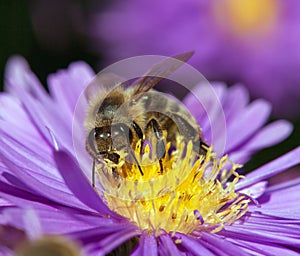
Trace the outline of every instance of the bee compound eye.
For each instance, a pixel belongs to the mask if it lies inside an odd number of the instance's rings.
[[[116,124],[112,125],[112,135],[113,139],[116,139],[122,137],[123,139],[124,140],[130,143],[132,140],[132,133],[130,129],[126,124],[120,123],[118,124]]]
[[[96,141],[95,143],[96,137],[96,133],[95,129],[92,129],[89,134],[88,136],[88,140],[87,142],[91,150],[95,153],[97,153],[96,146],[95,147]]]

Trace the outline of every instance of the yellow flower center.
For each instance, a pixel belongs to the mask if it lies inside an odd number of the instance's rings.
[[[196,230],[215,232],[220,231],[225,224],[229,225],[246,213],[249,200],[245,195],[241,195],[235,191],[234,187],[240,178],[239,174],[235,171],[239,166],[232,163],[231,168],[227,170],[224,166],[229,162],[226,155],[218,161],[210,148],[206,155],[198,158],[192,149],[192,143],[185,144],[182,138],[178,138],[176,150],[164,157],[161,162],[152,159],[154,152],[150,150],[149,144],[145,148],[144,153],[140,154],[141,143],[136,144],[135,155],[145,175],[141,175],[137,165],[122,162],[117,166],[109,162],[103,170],[103,165],[97,165],[98,170],[97,174],[103,189],[103,193],[108,205],[112,210],[136,223],[142,229],[159,235],[161,230],[179,232],[188,234]],[[170,150],[170,142],[166,147],[166,153]],[[227,180],[232,177],[231,181]]]
[[[279,14],[279,3],[275,0],[224,0],[226,1],[219,2],[215,5],[216,15],[218,21],[222,24],[229,25],[231,29],[234,33],[239,35],[254,34],[264,34],[272,29],[276,27],[276,22],[278,18]]]

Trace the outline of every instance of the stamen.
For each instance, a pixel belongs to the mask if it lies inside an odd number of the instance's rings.
[[[229,162],[227,155],[218,160],[212,150],[208,148],[205,156],[194,153],[192,141],[185,143],[183,138],[179,137],[175,149],[170,154],[166,153],[161,162],[157,159],[151,159],[151,146],[146,144],[142,155],[140,150],[141,142],[138,142],[133,152],[144,173],[143,177],[137,165],[133,163],[129,164],[123,161],[123,165],[114,166],[118,175],[117,186],[115,179],[111,178],[111,166],[107,165],[105,171],[98,169],[97,173],[108,205],[112,210],[128,218],[143,230],[159,235],[163,230],[167,232],[180,232],[186,234],[199,231],[218,232],[226,225],[230,225],[245,214],[248,209],[248,203],[253,200],[248,196],[235,192],[235,185],[241,177],[235,170],[241,166]],[[165,152],[169,152],[171,144],[167,142]],[[161,163],[164,167],[161,173]],[[232,181],[228,182],[229,177]]]

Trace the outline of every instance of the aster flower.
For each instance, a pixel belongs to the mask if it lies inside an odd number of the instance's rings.
[[[170,176],[170,181],[164,176],[160,177],[162,185],[174,182],[174,177],[185,177],[181,184],[172,190],[166,190],[162,193],[155,185],[146,200],[132,197],[145,193],[144,187],[125,179],[121,185],[122,195],[117,189],[105,190],[101,197],[97,194],[76,161],[72,141],[72,119],[78,97],[95,74],[84,62],[74,63],[67,69],[50,76],[48,80],[50,95],[46,93],[23,59],[15,58],[9,62],[6,74],[7,92],[1,94],[1,116],[0,157],[1,161],[0,196],[13,205],[1,207],[1,224],[26,232],[28,237],[51,235],[62,235],[80,243],[86,255],[104,255],[130,239],[139,238],[131,255],[232,255],[267,254],[280,255],[284,253],[295,254],[300,245],[298,194],[300,179],[285,183],[278,186],[268,187],[264,180],[300,162],[300,147],[246,175],[244,179],[236,170],[239,166],[233,163],[227,171],[224,167],[228,161],[228,157],[217,158],[211,150],[195,162],[192,157],[191,144],[184,145],[178,136],[178,149],[176,154],[164,158],[162,163],[166,166],[171,165],[175,176]],[[254,151],[278,142],[288,135],[291,129],[290,125],[284,121],[279,121],[262,128],[270,110],[267,102],[259,101],[248,104],[247,92],[241,85],[227,90],[226,85],[214,85],[223,108],[227,127],[227,140],[225,153],[230,153],[237,163],[244,163]],[[203,122],[203,135],[209,139],[209,129],[204,116],[194,109],[198,103],[190,96],[185,101],[198,120]],[[147,174],[157,173],[157,165],[147,166]],[[134,178],[138,171],[134,169],[124,169]],[[216,115],[213,103],[207,113]],[[147,154],[151,151],[146,148],[143,161],[149,161]],[[151,181],[145,176],[144,184],[151,186]],[[218,117],[211,119],[212,124],[218,125]],[[198,90],[199,95],[203,95],[200,86]],[[240,125],[234,125],[237,117]]]
[[[244,1],[232,0],[220,1],[216,0],[164,1],[132,1],[116,1],[110,4],[106,11],[98,13],[91,17],[90,33],[92,46],[111,61],[121,58],[145,54],[158,54],[169,55],[195,48],[197,56],[191,61],[208,79],[235,82],[241,82],[248,87],[254,97],[263,97],[273,103],[275,113],[280,115],[293,116],[298,115],[300,90],[299,84],[300,78],[298,72],[300,65],[300,34],[298,26],[300,20],[299,1],[295,0],[250,0]],[[103,53],[102,49],[107,49]]]

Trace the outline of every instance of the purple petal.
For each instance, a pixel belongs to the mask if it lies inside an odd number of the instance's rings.
[[[210,256],[214,256],[215,254],[208,249],[200,243],[200,242],[193,238],[185,235],[184,234],[176,233],[175,237],[173,237],[179,241],[180,241],[180,246],[184,248],[186,251],[192,253],[193,255],[200,256],[205,255]]]
[[[267,181],[261,181],[263,182],[259,182],[238,192],[243,193],[250,196],[250,197],[255,199],[260,197],[263,193],[264,195],[267,185]]]
[[[38,180],[36,175],[32,175],[31,171],[26,168],[21,168],[17,166],[12,162],[4,157],[1,151],[0,155],[3,159],[2,160],[9,169],[13,173],[19,178],[21,179],[23,183],[27,185],[28,188],[31,188],[31,193],[36,193],[42,195],[46,198],[53,200],[53,202],[62,203],[60,204],[67,205],[73,207],[85,209],[89,209],[70,193],[65,186],[61,183],[56,182],[54,187],[50,187],[55,183],[51,183],[51,179],[46,177],[43,184],[40,180]]]
[[[270,124],[263,128],[252,138],[244,145],[242,146],[240,150],[254,151],[259,150],[263,148],[268,147],[275,144],[280,142],[286,138],[290,135],[293,129],[293,126],[288,122],[284,120],[280,120]]]
[[[20,97],[25,106],[27,112],[31,119],[43,136],[48,142],[51,146],[52,142],[51,136],[49,134],[49,129],[51,130],[60,144],[65,145],[63,146],[72,152],[73,148],[72,136],[71,134],[72,128],[72,124],[70,120],[68,120],[69,115],[62,109],[58,109],[56,105],[52,102],[47,105],[43,102],[39,102],[31,98],[24,93]]]
[[[95,234],[94,240],[98,241],[93,243],[84,246],[84,250],[87,256],[88,255],[105,255],[110,252],[118,246],[138,234],[137,230],[132,228],[131,226],[126,227],[123,227],[122,230],[119,230],[110,234],[107,234],[103,235],[100,228],[98,230],[98,234]]]
[[[285,245],[294,246],[300,248],[300,239],[286,236],[282,236],[282,234],[275,232],[263,230],[259,230],[254,228],[250,230],[249,226],[245,227],[241,225],[237,225],[235,226],[227,226],[222,230],[220,234],[223,235],[227,237],[236,238],[252,242],[263,243],[277,243]],[[270,229],[272,228],[271,226]]]
[[[285,218],[294,219],[296,220],[300,218],[300,204],[299,206],[300,198],[300,192],[299,194],[300,185],[290,187],[266,193],[259,201],[262,207],[259,209],[252,209],[255,211],[260,212],[267,215]]]
[[[212,234],[203,232],[201,237],[200,240],[202,244],[203,244],[209,249],[217,255],[236,255],[245,256],[250,255],[239,248],[239,247],[226,240],[226,239],[215,234]]]
[[[37,219],[25,219],[26,210],[18,208],[8,208],[3,211],[3,217],[7,219],[7,223],[10,225],[25,231],[29,234],[32,233],[33,227],[40,225],[40,232],[48,234],[65,234],[76,231],[91,228],[91,225],[83,221],[79,221],[75,218],[66,213],[49,208],[49,212],[38,210],[36,211]]]
[[[6,89],[13,94],[18,95],[22,95],[25,91],[29,93],[32,97],[46,104],[50,102],[50,98],[37,78],[30,69],[30,68],[27,62],[23,57],[19,56],[12,56],[8,61],[6,66],[5,75]]]
[[[300,177],[298,178],[294,178],[290,180],[287,180],[278,184],[274,185],[268,187],[266,192],[268,193],[272,193],[274,191],[276,192],[281,190],[289,188],[300,185]],[[299,169],[297,169],[298,173],[297,177],[298,176],[300,171]]]
[[[287,169],[300,163],[300,147],[298,147],[286,154],[257,169],[246,175],[246,179],[241,180],[236,186],[235,186],[237,190],[247,187],[255,183],[266,179]]]
[[[45,154],[48,152],[41,151],[37,152],[34,147],[30,147],[30,148],[14,138],[13,135],[9,135],[6,131],[0,129],[0,147],[6,150],[2,150],[1,153],[5,158],[21,168],[25,166],[32,170],[36,170],[46,175],[55,179],[61,179],[59,173],[55,170],[53,158],[49,155]]]
[[[169,234],[163,234],[159,236],[159,239],[160,243],[158,243],[158,245],[159,255],[164,256],[174,255],[175,256],[183,256],[186,254],[182,252],[181,252],[174,243]]]
[[[298,225],[300,222],[299,218],[296,220],[282,218],[270,216],[261,213],[258,211],[256,212],[248,212],[243,220],[234,223],[232,226],[236,227],[241,228],[241,227],[247,230],[254,230],[263,232],[276,233],[280,237],[288,237],[292,238],[299,239],[300,235],[300,226]]]
[[[281,255],[288,256],[298,256],[299,252],[293,250],[276,244],[258,243],[251,242],[247,241],[242,241],[238,239],[230,239],[231,242],[237,244],[235,245],[239,246],[252,255],[256,255],[258,256],[262,255],[267,256],[283,256]]]
[[[149,234],[145,233],[143,233],[140,238],[139,244],[138,245],[134,252],[130,255],[133,256],[157,256],[158,254],[157,242],[155,237],[153,233]]]
[[[57,167],[65,181],[66,184],[78,199],[86,205],[93,209],[102,214],[119,218],[119,216],[113,212],[102,202],[100,198],[92,187],[88,181],[86,177],[78,166],[74,161],[69,154],[63,151],[54,151],[54,158],[56,162]]]
[[[5,256],[12,256],[14,254],[13,250],[9,249],[10,248],[4,247],[5,245],[4,246],[4,242],[1,241],[0,246],[0,255]]]
[[[92,79],[95,75],[91,69],[86,63],[82,62],[77,62],[70,65],[67,70],[61,70],[56,73],[49,76],[48,78],[48,82],[50,93],[58,104],[69,112],[71,119],[73,114],[77,101],[80,95],[87,85]]]
[[[0,130],[0,134],[5,133],[7,137],[15,138],[19,141],[13,144],[17,144],[30,145],[31,151],[33,148],[35,152],[39,152],[39,157],[41,157],[46,160],[47,160],[47,162],[51,161],[51,157],[50,157],[52,149],[51,148],[46,142],[43,137],[42,137],[38,134],[37,133],[29,132],[27,130],[14,125],[8,122],[2,122],[0,119],[0,123],[1,127]],[[8,140],[5,140],[7,144]],[[12,146],[11,144],[10,147]]]
[[[20,168],[17,166],[12,162],[7,160],[8,159],[2,159],[5,164],[10,170],[13,173],[18,177],[26,184],[28,188],[32,188],[30,192],[34,193],[36,192],[49,198],[50,199],[55,199],[54,201],[63,202],[65,201],[59,201],[59,197],[65,198],[63,200],[67,200],[67,197],[72,198],[71,193],[67,193],[69,192],[64,189],[66,187],[61,183],[57,182],[45,177],[44,182],[48,181],[51,184],[43,183],[39,180],[38,180],[36,175],[31,175],[29,170],[25,168]],[[3,157],[3,156],[0,152],[0,156]],[[51,187],[52,186],[55,182],[55,186]]]
[[[244,110],[249,101],[249,94],[245,87],[241,85],[238,84],[228,89],[226,97],[223,104],[223,108],[225,113],[227,123],[228,122],[235,121],[237,115]]]
[[[229,152],[240,145],[257,131],[267,120],[269,116],[271,109],[270,105],[266,101],[260,100],[256,100],[249,105],[246,109],[237,116],[235,122],[231,122],[227,124],[227,133],[228,131],[227,137],[231,139],[228,140],[226,152]]]
[[[35,127],[29,118],[27,114],[19,100],[15,97],[7,93],[0,93],[0,108],[5,110],[0,112],[1,127],[2,129],[2,124],[10,123],[9,124],[10,126],[15,127],[16,127],[26,134],[27,135],[22,137],[32,137],[38,140],[38,139],[42,137],[40,135],[37,131]]]
[[[11,187],[0,182],[1,188],[5,193],[0,192],[0,196],[6,198],[22,208],[6,208],[3,212],[2,218],[3,224],[8,224],[24,230],[26,228],[23,221],[19,216],[24,216],[24,212],[23,208],[27,209],[30,208],[34,210],[38,216],[43,232],[54,234],[60,233],[61,234],[80,230],[84,230],[98,225],[101,226],[110,225],[115,221],[112,219],[105,219],[98,215],[94,215],[90,212],[77,210],[73,208],[70,208],[55,204],[42,198],[26,193],[16,188]]]

